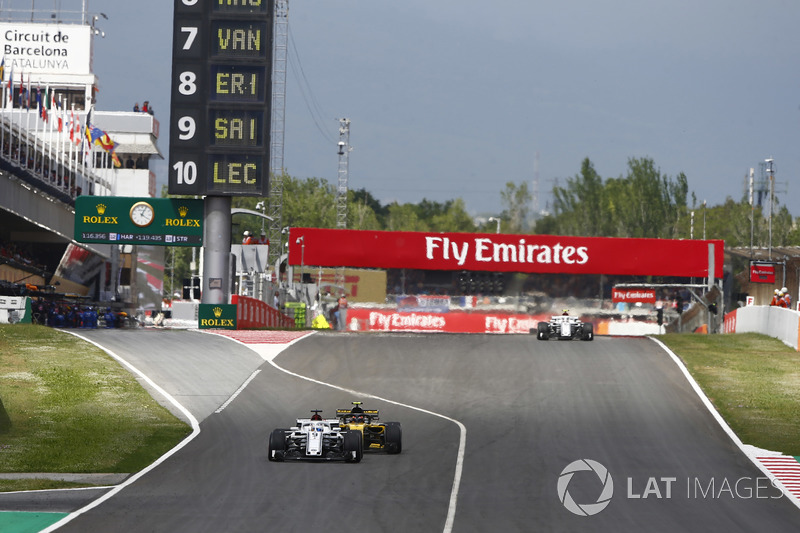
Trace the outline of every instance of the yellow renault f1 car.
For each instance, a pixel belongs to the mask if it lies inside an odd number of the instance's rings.
[[[337,409],[336,415],[339,419],[339,426],[341,430],[359,430],[363,437],[363,450],[382,450],[389,454],[400,454],[402,449],[402,431],[400,422],[391,422],[379,423],[379,410],[364,410],[361,406],[362,402],[353,402],[352,409]]]

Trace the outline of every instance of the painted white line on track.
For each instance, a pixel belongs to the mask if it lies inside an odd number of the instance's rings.
[[[770,479],[774,485],[778,487],[786,498],[800,509],[800,498],[792,493],[783,482],[783,481],[770,471],[759,459],[755,448],[744,444],[731,428],[720,414],[686,367],[681,359],[662,342],[654,337],[647,337],[663,348],[683,373],[689,383],[703,403],[721,427],[729,436],[734,443],[750,461]]]
[[[254,371],[242,385],[235,391],[233,395],[221,405],[218,409],[214,411],[215,415],[221,413],[229,404],[235,400],[235,399],[246,387],[260,372],[260,369]]]
[[[282,351],[305,337],[295,339],[279,348],[273,344],[247,344],[231,337],[226,337],[256,352],[266,361],[278,370],[292,376],[317,384],[342,391],[353,395],[371,398],[391,404],[410,409],[446,420],[453,423],[459,428],[460,434],[454,477],[448,508],[448,512],[444,526],[443,533],[452,533],[457,506],[458,496],[463,469],[467,430],[463,423],[445,415],[422,408],[381,397],[373,394],[355,390],[319,380],[293,372],[280,366],[274,362],[275,357]]]
[[[174,398],[142,372],[124,359],[96,342],[68,330],[65,332],[73,335],[101,349],[119,362],[134,374],[140,377],[184,414],[189,421],[193,432],[185,438],[180,443],[163,455],[150,465],[127,479],[102,496],[83,507],[71,513],[59,521],[40,531],[40,533],[49,533],[56,530],[82,514],[98,506],[161,464],[168,458],[184,447],[196,437],[200,432],[199,422],[191,413]]]

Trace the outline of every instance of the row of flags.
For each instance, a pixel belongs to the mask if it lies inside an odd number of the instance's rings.
[[[20,75],[18,96],[20,109],[37,109],[39,117],[46,123],[53,119],[57,120],[54,126],[59,133],[63,132],[66,118],[70,141],[79,146],[85,139],[88,144],[87,149],[96,144],[109,153],[116,168],[121,167],[121,163],[116,153],[117,143],[113,141],[107,133],[91,123],[91,110],[87,115],[86,119],[85,130],[81,132],[80,117],[71,109],[67,118],[60,94],[57,99],[55,91],[50,89],[49,85],[42,91],[38,82],[35,91],[31,86],[31,79],[29,74],[27,88],[24,82],[24,75]],[[6,83],[5,76],[5,57],[0,62],[0,87],[5,82],[9,101],[13,103],[14,74],[12,68]]]

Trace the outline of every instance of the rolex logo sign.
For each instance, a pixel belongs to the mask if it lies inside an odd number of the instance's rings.
[[[198,217],[197,219],[187,218],[191,209],[185,205],[181,205],[176,209],[180,218],[167,218],[165,221],[165,226],[175,228],[201,228],[201,221]]]
[[[88,214],[83,216],[81,220],[84,224],[107,225],[113,225],[115,226],[119,224],[118,217],[116,216],[106,216],[107,206],[103,203],[99,203],[95,205],[97,215]]]
[[[199,329],[236,329],[236,323],[237,307],[234,305],[218,304],[199,304],[198,325]]]

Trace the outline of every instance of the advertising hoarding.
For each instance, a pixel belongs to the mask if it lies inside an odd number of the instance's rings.
[[[292,228],[289,243],[289,263],[322,266],[358,266],[363,268],[484,271],[505,272],[633,275],[707,277],[709,273],[709,245],[713,245],[714,278],[722,278],[724,242],[720,240],[691,240],[587,237],[547,235],[518,235],[462,233],[404,232],[303,228]]]
[[[760,283],[775,284],[775,279],[776,263],[770,262],[750,261],[750,282],[755,283]]]
[[[614,287],[612,291],[612,301],[615,303],[621,302],[628,303],[656,303],[656,293],[655,289],[635,288],[622,288]]]
[[[78,196],[75,205],[75,218],[74,237],[77,242],[85,243],[158,245],[175,246],[201,246],[203,238],[203,224],[204,214],[203,200],[195,199],[177,199],[144,197]]]
[[[91,75],[91,28],[85,25],[69,24],[38,24],[13,22],[15,23],[0,23],[0,46],[5,63],[5,69],[16,73],[35,74],[58,74]]]

